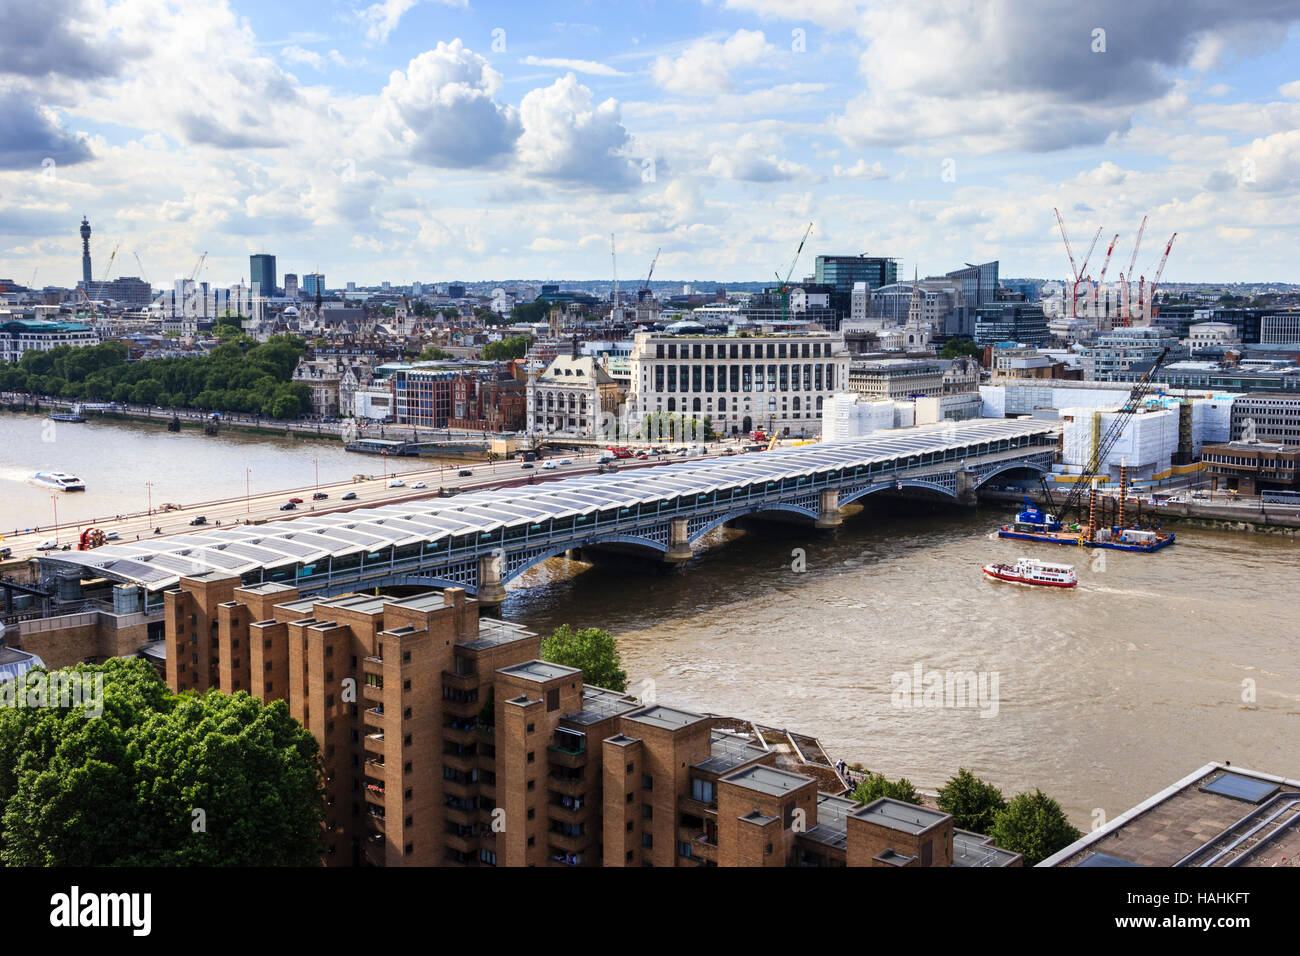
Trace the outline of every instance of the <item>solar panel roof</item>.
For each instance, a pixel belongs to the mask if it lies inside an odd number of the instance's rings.
[[[1199,788],[1204,792],[1212,793],[1252,803],[1258,803],[1278,792],[1280,788],[1278,784],[1231,773],[1225,773],[1213,781]]]

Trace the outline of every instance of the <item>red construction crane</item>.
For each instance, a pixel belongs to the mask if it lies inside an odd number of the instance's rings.
[[[1148,305],[1146,310],[1149,314],[1148,323],[1155,318],[1158,312],[1154,305],[1154,300],[1156,289],[1159,283],[1177,233],[1175,232],[1169,239],[1148,292]]]
[[[1148,217],[1144,215],[1135,242],[1129,266],[1126,272],[1121,275],[1121,309],[1124,320],[1122,324],[1127,325],[1131,324],[1131,274],[1134,269],[1138,252],[1147,223]]]
[[[1119,237],[1118,232],[1112,239],[1107,249],[1098,281],[1093,286],[1093,293],[1094,303],[1096,298],[1098,289],[1104,286],[1104,278],[1107,271],[1113,250]]]
[[[1074,280],[1073,296],[1071,310],[1071,317],[1077,317],[1077,288],[1080,276],[1080,272],[1076,264],[1063,221],[1058,209],[1054,206],[1054,210],[1069,260]]]

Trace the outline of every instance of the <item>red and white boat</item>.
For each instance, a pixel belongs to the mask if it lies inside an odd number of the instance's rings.
[[[1077,584],[1077,578],[1074,566],[1049,563],[1027,558],[1021,558],[1013,565],[997,563],[983,565],[983,571],[987,576],[1000,580],[1029,585],[1065,588],[1074,588]]]

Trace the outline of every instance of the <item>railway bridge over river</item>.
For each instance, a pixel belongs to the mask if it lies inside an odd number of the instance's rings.
[[[537,563],[578,547],[637,552],[670,563],[685,562],[702,535],[736,518],[767,515],[830,530],[840,524],[842,506],[885,489],[917,488],[973,505],[977,488],[998,474],[1015,470],[1050,471],[1059,438],[1053,423],[1027,420],[970,420],[881,433],[866,438],[538,482],[534,485],[487,490],[285,519],[258,526],[234,526],[145,541],[115,543],[86,552],[56,552],[40,557],[42,581],[64,600],[76,600],[83,580],[104,577],[122,584],[113,591],[121,613],[156,610],[182,577],[238,576],[244,585],[275,581],[298,587],[302,594],[330,595],[382,586],[464,586],[489,607],[505,600],[505,584]]]

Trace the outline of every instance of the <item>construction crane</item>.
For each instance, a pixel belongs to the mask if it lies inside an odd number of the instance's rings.
[[[813,226],[811,220],[802,237],[784,280],[780,277],[779,272],[775,274],[778,281],[778,289],[782,303],[782,321],[786,321],[788,309],[788,300],[789,282],[799,259],[804,246]]]
[[[1134,385],[1127,399],[1114,418],[1110,426],[1097,443],[1082,473],[1073,484],[1058,513],[1058,520],[1064,520],[1072,509],[1078,509],[1082,518],[1082,498],[1084,491],[1098,478],[1102,466],[1130,420],[1155,383],[1154,376],[1168,355],[1170,349],[1164,348],[1151,366]]]
[[[1076,263],[1063,221],[1058,209],[1054,207],[1053,211],[1056,216],[1063,241],[1067,252],[1074,281],[1071,311],[1071,317],[1077,317],[1077,288],[1079,283],[1080,273]]]
[[[1086,284],[1090,285],[1091,281],[1087,274],[1087,267],[1102,232],[1102,227],[1099,227],[1080,266],[1080,275],[1076,281],[1075,299],[1077,302],[1077,286],[1081,284]]]
[[[1148,325],[1157,316],[1157,310],[1154,304],[1154,300],[1156,289],[1159,283],[1177,233],[1175,232],[1169,239],[1152,282],[1147,292],[1147,303],[1145,311]]]
[[[650,287],[650,281],[661,250],[660,247],[656,252],[651,262],[645,279],[642,283],[640,289],[641,294],[649,293]]]
[[[1093,294],[1094,306],[1096,299],[1098,290],[1104,286],[1105,275],[1107,271],[1113,250],[1118,240],[1120,234],[1116,233],[1112,239],[1108,247],[1103,261],[1103,265],[1097,282],[1093,284]]]
[[[1121,273],[1120,281],[1121,287],[1121,308],[1124,319],[1123,325],[1131,325],[1131,278],[1136,262],[1138,252],[1147,223],[1148,217],[1144,215],[1138,231],[1127,272]]]

